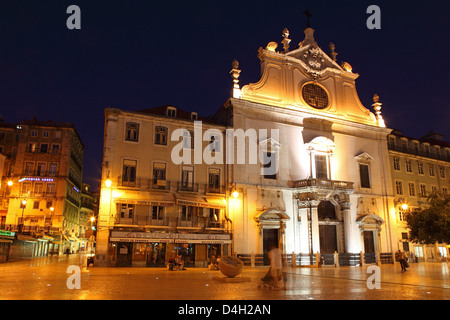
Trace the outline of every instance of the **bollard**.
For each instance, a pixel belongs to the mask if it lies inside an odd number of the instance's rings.
[[[318,251],[315,255],[316,259],[316,267],[319,267],[320,265],[320,255]]]
[[[360,252],[360,266],[365,266],[364,255],[364,254],[361,250]]]
[[[294,252],[292,252],[291,257],[291,265],[293,268],[297,267],[296,261],[296,257]]]
[[[335,251],[334,254],[334,261],[335,267],[339,267],[339,255],[337,251]]]
[[[251,267],[254,268],[255,266],[255,255],[252,251],[251,256]]]

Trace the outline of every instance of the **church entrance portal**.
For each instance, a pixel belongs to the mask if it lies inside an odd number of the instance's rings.
[[[263,231],[263,259],[264,265],[270,265],[270,261],[268,253],[272,248],[274,246],[278,247],[279,243],[279,229],[270,229],[264,228]]]

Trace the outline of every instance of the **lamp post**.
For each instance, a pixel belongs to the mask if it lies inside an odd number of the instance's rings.
[[[233,218],[231,228],[232,226],[232,231],[231,229],[232,235],[232,251],[231,253],[233,257],[234,255],[234,248],[235,250],[234,241],[234,223],[233,223],[235,220],[235,204],[236,198],[240,197],[239,196],[239,193],[236,188],[235,188],[233,192],[232,191],[233,201]]]
[[[313,265],[313,242],[312,225],[313,221],[312,220],[312,199],[308,198],[309,208],[308,214],[309,216],[308,218],[309,222],[309,233],[310,237],[309,240],[310,248],[310,265]]]
[[[23,233],[23,229],[24,223],[23,219],[25,206],[26,206],[27,202],[26,200],[22,200],[22,213],[21,222],[20,226],[19,233]]]

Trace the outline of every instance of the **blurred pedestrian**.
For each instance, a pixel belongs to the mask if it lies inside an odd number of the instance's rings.
[[[406,256],[404,252],[403,252],[399,249],[396,255],[397,258],[400,263],[402,270],[403,271],[407,271],[406,266]]]
[[[281,252],[277,246],[273,246],[269,253],[269,257],[271,265],[271,274],[274,281],[275,287],[275,289],[279,290],[280,288],[279,283],[279,279],[281,276],[282,265],[282,261]]]

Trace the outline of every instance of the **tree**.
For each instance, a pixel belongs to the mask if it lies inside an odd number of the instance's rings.
[[[450,195],[448,194],[433,192],[428,197],[426,206],[412,212],[406,216],[406,220],[408,227],[410,230],[410,240],[414,242],[427,244],[442,243],[450,243]]]

